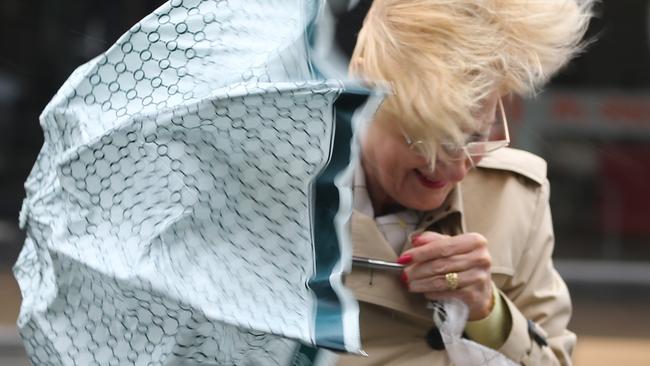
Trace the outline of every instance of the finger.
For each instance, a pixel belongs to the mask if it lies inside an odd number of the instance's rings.
[[[485,286],[474,285],[458,290],[434,291],[423,294],[428,300],[438,301],[452,299],[452,298],[461,300],[470,308],[469,320],[477,320],[486,317],[492,311],[495,301],[491,284],[485,284]]]
[[[438,291],[433,291],[424,293],[425,297],[430,300],[445,300],[454,298],[463,300],[465,302],[469,305],[475,304],[480,299],[485,298],[484,302],[490,303],[492,299],[492,293],[491,286],[485,291],[482,286],[472,285],[474,286],[469,286],[462,289]]]
[[[401,258],[405,257],[410,258],[410,262],[421,262],[434,259],[450,257],[456,255],[466,253],[478,248],[487,246],[487,240],[482,235],[475,233],[469,233],[451,237],[436,237],[422,245],[408,250],[403,253]],[[425,238],[433,238],[430,234]]]
[[[462,272],[471,269],[480,269],[489,270],[491,266],[491,258],[487,250],[475,250],[468,253],[461,254],[446,258],[441,258],[423,262],[415,262],[404,270],[408,278],[413,280],[441,275],[452,272]]]
[[[455,290],[450,289],[450,288],[445,275],[438,275],[430,277],[415,279],[411,279],[407,277],[408,288],[410,292],[419,293],[454,291],[458,291],[470,286],[485,282],[490,280],[489,272],[479,269],[471,269],[469,270],[457,273],[458,277],[458,284]]]
[[[421,246],[429,242],[444,239],[449,237],[448,235],[444,235],[436,232],[429,231],[425,231],[415,235],[411,239],[413,247]]]

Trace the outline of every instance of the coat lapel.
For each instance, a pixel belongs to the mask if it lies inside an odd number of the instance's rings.
[[[372,218],[357,211],[353,211],[351,222],[352,240],[354,244],[353,249],[354,255],[368,258],[379,259],[393,262],[397,260],[397,256],[395,252],[379,230]]]
[[[371,269],[353,266],[352,271],[346,278],[346,286],[352,290],[359,301],[388,308],[431,322],[431,311],[427,307],[428,301],[420,294],[412,294],[407,291],[400,279],[401,272],[384,270]],[[395,262],[399,256],[386,240],[375,223],[374,219],[355,210],[352,215],[351,222],[351,232],[353,244],[353,255],[363,257]],[[459,186],[457,186],[440,209],[426,213],[421,223],[411,236],[426,230],[432,230],[449,235],[455,235],[465,231],[465,226],[462,211],[462,200]],[[409,239],[402,250],[405,251],[412,247]]]
[[[405,251],[412,248],[412,244],[411,237],[424,231],[432,231],[446,235],[457,235],[466,232],[466,225],[463,213],[462,189],[459,184],[450,193],[444,204],[438,209],[426,212],[417,228],[413,233],[409,235],[409,239],[402,249]]]
[[[353,266],[352,271],[346,278],[345,283],[348,288],[352,290],[359,301],[389,308],[407,315],[418,317],[431,321],[431,312],[427,307],[427,300],[419,294],[412,294],[407,291],[400,279],[401,272],[397,271],[379,270]],[[352,215],[352,223],[353,255],[358,256],[395,262],[398,256],[390,245],[384,238],[372,218],[355,211]]]

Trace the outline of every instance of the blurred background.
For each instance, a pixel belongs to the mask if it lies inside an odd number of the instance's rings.
[[[507,106],[514,146],[539,154],[548,161],[552,193],[551,203],[556,233],[555,263],[570,287],[574,302],[574,316],[570,328],[580,335],[575,357],[576,365],[650,365],[650,0],[601,0],[588,34],[597,41],[550,83],[544,92],[533,100],[513,99]],[[75,0],[57,1],[35,0],[1,0],[0,5],[0,366],[28,365],[15,328],[21,296],[10,270],[20,250],[25,235],[17,227],[18,214],[24,194],[23,185],[44,139],[37,119],[42,109],[74,69],[106,49],[133,24],[163,3],[159,0]],[[349,53],[354,44],[357,30],[370,2],[362,0],[355,9],[339,17],[336,37],[343,50]]]

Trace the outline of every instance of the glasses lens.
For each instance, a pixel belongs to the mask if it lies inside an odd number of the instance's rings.
[[[495,119],[493,123],[486,125],[484,129],[472,134],[467,138],[465,147],[463,146],[447,143],[441,143],[437,152],[437,157],[439,160],[454,161],[460,161],[470,157],[479,157],[509,145],[509,136],[506,117],[501,100],[499,100],[497,106]],[[407,144],[413,151],[422,156],[428,156],[423,141],[419,140],[415,141],[404,135]]]
[[[498,141],[490,141],[475,143],[468,144],[467,149],[469,156],[481,156],[495,151],[508,145],[507,141],[503,140]]]
[[[482,136],[486,136],[483,140],[470,142],[466,145],[467,153],[471,156],[477,157],[487,154],[509,145],[509,134],[507,128],[507,122],[501,101],[500,99],[497,106],[495,122],[491,124],[488,129]]]
[[[456,161],[463,160],[467,158],[467,154],[464,147],[452,144],[442,143],[439,150],[439,158],[443,160]]]
[[[494,122],[490,127],[490,130],[488,136],[488,141],[501,141],[506,140],[507,135],[506,132],[506,127],[505,114],[502,108],[502,104],[500,101],[497,106],[496,114]]]

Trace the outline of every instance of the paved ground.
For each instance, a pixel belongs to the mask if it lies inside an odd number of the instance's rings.
[[[650,339],[628,338],[601,337],[581,336],[574,357],[576,366],[646,366],[650,365]]]
[[[20,293],[16,284],[9,272],[5,269],[0,272],[0,365],[5,366],[25,366],[29,365],[23,349],[20,345],[18,335],[15,329],[15,323],[18,313],[18,309],[20,302]]]
[[[631,366],[650,366],[650,291],[636,288],[626,288],[604,289],[591,286],[575,286],[572,290],[574,298],[574,315],[571,328],[579,334],[579,341],[574,357],[576,366],[610,366],[614,365]],[[14,325],[20,301],[20,294],[13,278],[7,270],[0,270],[0,366],[25,366],[29,364],[20,345]]]

